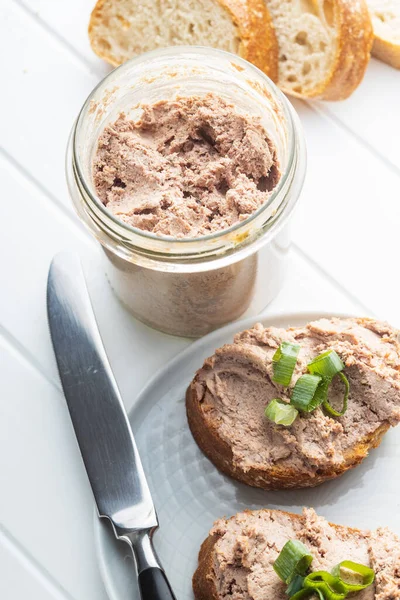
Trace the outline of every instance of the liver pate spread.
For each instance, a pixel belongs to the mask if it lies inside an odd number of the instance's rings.
[[[217,538],[212,551],[213,567],[213,580],[219,598],[229,598],[233,600],[287,600],[285,592],[286,588],[273,569],[273,564],[284,545],[290,539],[298,539],[308,547],[313,557],[311,571],[330,570],[341,561],[350,560],[369,566],[375,571],[375,584],[355,595],[356,600],[398,600],[400,596],[400,539],[387,529],[379,529],[373,532],[354,530],[344,527],[331,525],[311,509],[304,509],[302,517],[298,517],[284,512],[271,510],[248,511],[236,515],[228,520],[222,519],[216,522],[210,534]]]
[[[386,324],[369,319],[345,319],[333,318],[319,320],[299,328],[280,329],[258,325],[237,335],[233,343],[217,350],[198,372],[194,381],[196,396],[202,404],[203,409],[217,425],[219,436],[229,444],[233,453],[233,463],[245,471],[256,466],[275,465],[313,478],[323,469],[334,472],[336,467],[344,462],[358,442],[372,434],[382,425],[396,425],[400,420],[400,348],[397,331]],[[289,427],[275,425],[264,416],[264,410],[270,400],[277,397],[289,400],[289,391],[272,381],[272,357],[282,341],[294,342],[302,346],[291,384],[292,388],[300,375],[305,372],[311,359],[327,349],[334,348],[345,364],[345,371],[350,383],[350,395],[347,413],[341,418],[331,418],[320,408],[309,414],[303,414]],[[329,401],[335,406],[341,406],[344,390],[337,377],[330,389]]]
[[[275,150],[258,118],[238,111],[221,97],[210,93],[205,96],[182,97],[141,106],[142,114],[138,120],[130,120],[123,114],[101,134],[93,164],[93,176],[96,192],[106,207],[118,218],[131,226],[160,235],[169,235],[177,238],[201,236],[223,230],[247,218],[265,203],[280,177]]]

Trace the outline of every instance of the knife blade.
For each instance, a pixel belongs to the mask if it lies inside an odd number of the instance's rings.
[[[92,308],[80,260],[75,254],[61,253],[53,259],[49,271],[47,289],[47,309],[50,332],[62,386],[79,447],[96,503],[98,515],[111,521],[116,537],[130,544],[134,554],[142,599],[174,599],[172,591],[152,546],[152,535],[158,524],[156,513],[134,438],[121,396],[105,351]]]

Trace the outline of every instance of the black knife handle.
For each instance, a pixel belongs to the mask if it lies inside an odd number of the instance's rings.
[[[157,567],[151,567],[141,572],[138,577],[138,580],[141,598],[143,600],[176,600],[166,576],[163,570]]]
[[[130,543],[135,559],[139,587],[141,600],[176,600],[165,573],[162,568],[152,543],[152,539],[155,529],[141,530],[125,534],[122,538]]]

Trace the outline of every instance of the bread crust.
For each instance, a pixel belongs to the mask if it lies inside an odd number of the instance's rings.
[[[278,59],[279,51],[277,39],[272,21],[265,0],[218,0],[221,5],[230,13],[233,23],[238,27],[241,39],[240,50],[240,56],[256,66],[270,77],[274,81],[278,81]]]
[[[379,446],[384,435],[390,427],[389,423],[381,424],[375,431],[364,438],[347,454],[343,463],[335,469],[318,469],[313,478],[307,473],[302,473],[296,470],[284,468],[274,465],[255,468],[251,467],[245,471],[234,463],[233,458],[232,448],[219,434],[218,425],[208,411],[204,410],[204,406],[196,394],[195,379],[188,388],[186,395],[186,409],[189,427],[198,446],[214,465],[223,473],[250,486],[267,490],[282,489],[297,489],[317,486],[324,482],[338,477],[347,471],[355,467],[367,456],[370,449]]]
[[[214,534],[207,537],[202,544],[199,553],[198,562],[198,566],[193,576],[192,581],[193,590],[196,600],[219,600],[217,591],[213,577],[213,549],[219,538],[219,536]]]
[[[193,576],[192,581],[194,595],[196,600],[220,600],[214,580],[213,553],[214,547],[220,538],[217,534],[210,534],[202,544],[199,553],[198,562],[198,566]],[[341,532],[344,537],[363,533],[358,529],[329,523],[336,531]],[[304,519],[302,515],[283,511],[264,509],[268,513],[274,512],[287,515],[292,521]],[[252,511],[248,510],[243,512],[251,513]]]
[[[378,37],[380,36],[375,36],[372,51],[373,56],[395,68],[400,70],[400,43],[394,43],[384,38]]]
[[[228,12],[234,25],[238,31],[240,40],[239,53],[241,57],[252,63],[266,74],[275,82],[278,78],[278,44],[273,25],[264,0],[215,0]],[[109,0],[98,0],[91,14],[88,30],[89,38],[93,51],[100,57],[114,66],[121,64],[112,53],[98,43],[96,32],[97,26],[104,20]]]
[[[338,46],[331,78],[322,94],[322,98],[326,100],[339,100],[347,98],[357,87],[361,83],[370,59],[370,55],[373,42],[373,29],[367,5],[364,0],[336,0],[336,12],[340,29],[339,33]],[[359,7],[358,11],[354,10],[355,4]]]
[[[373,30],[369,12],[365,0],[333,0],[332,5],[337,31],[337,48],[329,76],[317,86],[306,93],[298,93],[281,86],[284,91],[292,96],[314,98],[333,101],[342,100],[350,96],[362,81],[370,59],[370,55],[373,42]]]
[[[96,36],[96,27],[102,22],[103,18],[103,13],[106,3],[110,0],[98,0],[96,4],[91,13],[89,22],[88,29],[89,40],[93,51],[101,58],[110,64],[115,67],[120,64],[118,60],[113,56],[111,52],[107,52],[105,48],[101,47],[98,43]]]

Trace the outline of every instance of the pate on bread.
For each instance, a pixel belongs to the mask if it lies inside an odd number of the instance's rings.
[[[288,539],[297,539],[306,546],[312,556],[312,571],[329,571],[342,560],[350,560],[372,568],[375,573],[375,581],[371,586],[353,595],[356,600],[398,600],[400,596],[400,538],[385,527],[373,531],[368,531],[332,524],[311,509],[304,509],[302,515],[275,510],[262,509],[241,512],[228,519],[220,519],[214,525],[200,550],[198,567],[193,578],[193,589],[196,600],[221,600],[228,597],[232,600],[287,600],[286,586],[279,578],[273,568],[274,563]]]
[[[253,486],[270,489],[311,487],[338,476],[359,463],[366,457],[370,449],[379,445],[384,433],[400,422],[400,355],[399,332],[385,323],[365,318],[331,318],[312,322],[303,327],[280,329],[273,327],[265,328],[260,324],[237,335],[232,343],[218,349],[196,374],[188,390],[186,405],[189,425],[196,442],[209,459],[223,472],[238,480]],[[278,398],[289,401],[291,391],[299,377],[307,371],[307,365],[315,356],[330,349],[336,351],[345,365],[344,372],[350,384],[350,393],[347,412],[339,418],[330,416],[320,407],[309,413],[301,413],[291,426],[278,425],[266,418],[264,412],[271,399]],[[289,389],[273,382],[273,356],[280,344],[285,341],[300,345],[300,351]],[[343,385],[339,379],[334,379],[329,391],[330,401],[338,406],[343,395]]]

